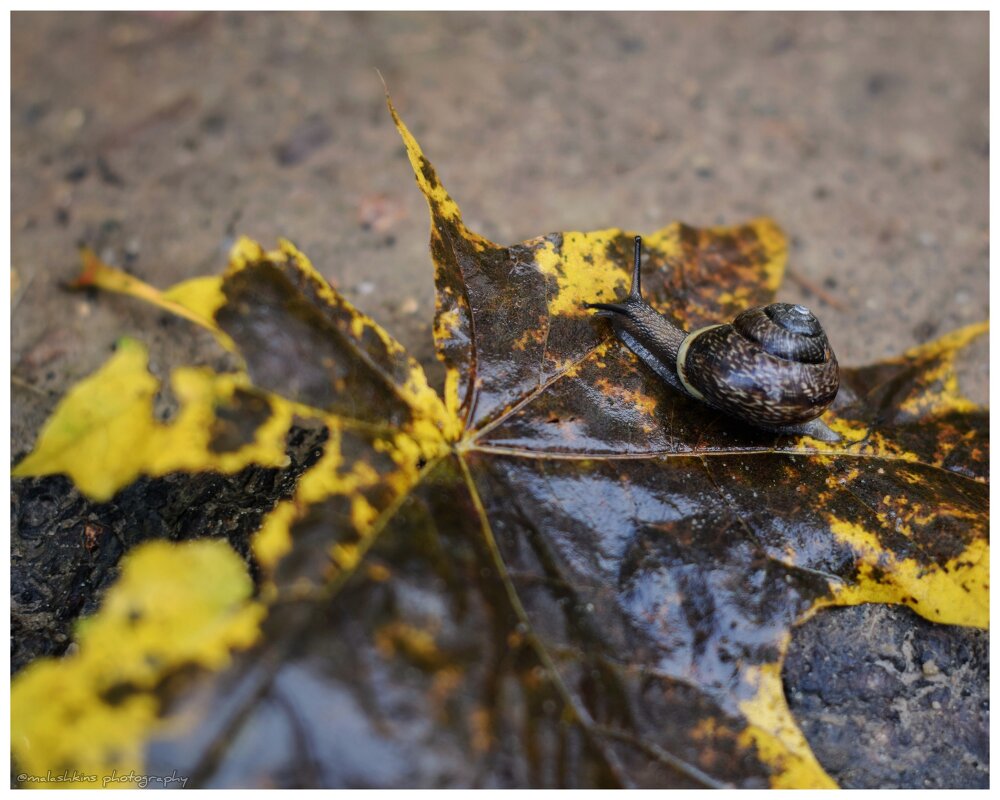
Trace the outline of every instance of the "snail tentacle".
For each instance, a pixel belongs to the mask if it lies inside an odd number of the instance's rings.
[[[585,308],[598,309],[598,316],[609,319],[617,337],[659,376],[677,389],[685,391],[677,375],[676,365],[678,352],[687,332],[672,323],[643,300],[641,290],[641,236],[635,236],[635,243],[633,270],[630,290],[624,302],[619,304],[596,302],[584,304]]]

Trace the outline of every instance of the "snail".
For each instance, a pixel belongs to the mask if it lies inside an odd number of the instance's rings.
[[[618,339],[670,386],[724,413],[760,429],[786,434],[804,434],[827,441],[838,441],[840,436],[818,418],[835,399],[839,386],[839,365],[818,319],[805,306],[780,303],[749,309],[737,315],[730,324],[713,324],[688,333],[642,300],[640,275],[641,237],[636,235],[631,289],[623,304],[585,303],[586,308],[598,309],[598,315],[609,319]]]

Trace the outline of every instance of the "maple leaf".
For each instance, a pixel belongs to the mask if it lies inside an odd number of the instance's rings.
[[[155,423],[149,406],[156,387],[135,344],[128,342],[99,375],[70,392],[15,475],[67,472],[94,497],[108,497],[136,476],[281,463],[282,445],[296,418],[314,420],[328,430],[322,457],[305,471],[292,498],[276,504],[253,541],[266,614],[257,643],[230,667],[165,700],[154,690],[184,666],[210,667],[189,653],[134,692],[153,710],[128,730],[150,741],[143,769],[176,769],[197,784],[247,785],[832,786],[787,708],[780,672],[793,627],[825,607],[870,602],[904,604],[937,623],[988,626],[987,413],[959,395],[953,359],[986,325],[969,327],[887,362],[842,372],[840,396],[823,419],[842,436],[838,444],[747,429],[661,384],[582,304],[624,295],[633,233],[620,230],[554,234],[503,248],[468,230],[454,201],[390,104],[430,215],[437,298],[434,337],[447,372],[443,399],[430,388],[420,367],[389,335],[340,296],[290,243],[271,253],[244,239],[237,244],[224,277],[197,279],[162,293],[85,255],[82,283],[136,295],[204,325],[243,360],[236,374],[175,372],[174,388],[196,383],[175,423]],[[654,306],[689,327],[727,319],[746,307],[768,303],[782,280],[785,240],[772,221],[757,220],[738,227],[698,229],[675,223],[644,239],[649,256],[644,283]],[[80,664],[37,662],[15,680],[14,756],[27,763],[41,738],[70,726],[70,710],[57,707],[42,721],[21,698],[67,683],[100,706],[103,721],[120,712]],[[94,770],[114,761],[90,748],[69,765]],[[128,447],[136,436],[149,437],[156,447]]]

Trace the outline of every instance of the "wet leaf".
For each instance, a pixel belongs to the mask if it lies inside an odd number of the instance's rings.
[[[430,212],[437,295],[434,338],[447,374],[443,399],[429,387],[421,369],[389,335],[332,289],[299,251],[285,241],[272,253],[242,239],[222,279],[201,279],[161,293],[108,267],[90,264],[88,283],[134,295],[194,318],[242,356],[245,373],[203,377],[208,387],[234,385],[254,399],[237,408],[202,401],[203,424],[226,426],[229,456],[270,464],[294,416],[315,419],[329,431],[323,455],[266,518],[253,544],[268,612],[257,646],[231,667],[156,706],[136,737],[152,738],[143,768],[179,771],[198,785],[443,786],[831,786],[786,705],[780,671],[793,627],[827,606],[871,602],[904,604],[937,623],[988,626],[988,415],[959,394],[953,360],[986,325],[967,328],[887,362],[844,371],[840,396],[824,418],[842,437],[837,444],[752,430],[670,390],[621,346],[582,303],[622,297],[628,284],[632,231],[561,232],[505,248],[470,231],[431,165],[390,105]],[[738,227],[698,229],[675,223],[648,237],[645,287],[657,308],[688,328],[729,318],[744,308],[769,302],[782,278],[786,246],[774,222],[757,220]],[[112,492],[136,474],[166,468],[141,454],[126,469],[113,466],[136,419],[146,428],[153,385],[138,358],[121,355],[65,401],[18,474],[65,471],[87,492]],[[176,455],[169,469],[225,469],[203,434],[187,464]],[[89,418],[86,411],[119,372],[128,372],[115,407]],[[79,461],[108,478],[86,478]],[[96,431],[101,441],[119,443],[95,454]]]

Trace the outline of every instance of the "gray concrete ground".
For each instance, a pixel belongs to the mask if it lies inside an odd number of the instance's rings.
[[[246,233],[271,246],[279,235],[294,240],[348,297],[382,323],[434,371],[430,332],[433,292],[425,209],[385,107],[375,68],[382,70],[398,108],[462,208],[469,226],[504,244],[550,232],[619,226],[648,233],[678,218],[695,225],[739,222],[757,215],[773,216],[791,237],[791,273],[778,299],[809,304],[822,317],[842,364],[860,364],[883,358],[988,315],[988,16],[984,14],[362,13],[267,15],[16,13],[12,19],[12,265],[16,272],[12,333],[12,454],[24,453],[64,390],[102,364],[118,336],[131,333],[152,345],[154,367],[220,360],[209,337],[125,298],[69,294],[58,287],[76,272],[75,244],[87,240],[111,260],[159,286],[221,269],[234,234]],[[965,389],[985,402],[988,354],[985,340],[965,362]]]

